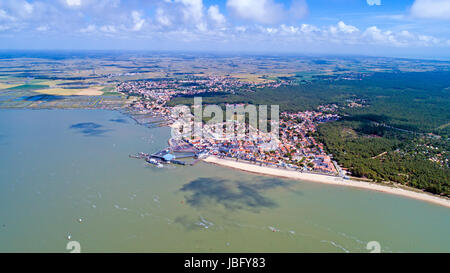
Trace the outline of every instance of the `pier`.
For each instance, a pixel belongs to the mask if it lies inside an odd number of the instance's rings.
[[[169,146],[165,149],[152,154],[145,153],[141,152],[135,155],[129,155],[130,158],[143,159],[150,164],[155,165],[159,167],[163,164],[173,164],[185,166],[187,165],[192,166],[199,162],[204,155],[203,153],[196,148],[191,144],[183,140],[170,139],[168,142]],[[192,159],[192,162],[186,162],[179,159]]]
[[[192,166],[197,163],[201,159],[198,159],[198,153],[186,153],[184,152],[178,155],[173,154],[170,149],[165,149],[153,154],[149,154],[141,152],[135,155],[129,155],[130,158],[139,159],[143,159],[147,162],[154,165],[163,164],[174,164],[183,166],[188,165]],[[187,159],[189,158],[196,159],[192,162],[188,163],[179,159]]]

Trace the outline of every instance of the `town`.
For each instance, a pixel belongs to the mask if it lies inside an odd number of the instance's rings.
[[[193,149],[198,157],[212,155],[222,158],[228,158],[266,166],[326,174],[344,176],[343,172],[331,156],[326,153],[322,144],[317,142],[313,135],[318,124],[339,119],[338,115],[333,113],[334,105],[324,105],[313,111],[308,111],[291,113],[285,112],[280,113],[279,129],[278,136],[274,137],[271,133],[263,132],[257,128],[253,128],[239,118],[213,123],[205,122],[201,124],[201,135],[183,136],[181,140],[189,149]],[[184,79],[170,79],[146,81],[132,81],[120,83],[117,88],[119,92],[139,98],[130,104],[130,108],[141,114],[151,114],[162,118],[167,121],[166,125],[173,125],[180,118],[174,113],[173,108],[167,105],[172,98],[182,95],[197,96],[220,92],[231,93],[238,89],[254,92],[255,88],[269,87],[277,87],[291,83],[280,81],[257,83],[247,83],[225,77],[205,77],[199,78],[191,77]],[[239,137],[235,134],[223,138],[225,128],[229,127],[234,126],[235,131],[245,132],[245,137]],[[193,120],[190,120],[189,126],[193,126]],[[184,145],[177,141],[177,147]],[[245,105],[227,105],[233,107]]]

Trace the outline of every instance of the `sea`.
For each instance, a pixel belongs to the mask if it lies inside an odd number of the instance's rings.
[[[170,129],[166,127],[150,127],[139,125],[130,117],[118,111],[104,110],[54,110],[4,109],[0,112],[0,252],[70,252],[74,240],[83,252],[371,252],[374,244],[382,252],[450,252],[450,209],[421,201],[373,191],[257,175],[200,162],[192,166],[169,165],[159,169],[141,160],[128,157],[139,152],[153,153],[165,148],[170,135]]]

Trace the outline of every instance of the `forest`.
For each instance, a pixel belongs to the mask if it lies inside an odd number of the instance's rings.
[[[354,176],[368,178],[378,182],[385,181],[390,181],[425,190],[429,192],[450,196],[450,169],[447,164],[439,164],[430,160],[429,150],[420,151],[420,142],[427,143],[434,141],[421,136],[374,125],[367,121],[355,121],[346,118],[340,121],[319,125],[316,135],[317,139],[325,145],[326,149],[342,167],[347,168]],[[448,140],[446,146],[436,153],[448,152]],[[438,143],[432,146],[437,147]]]
[[[320,105],[336,103],[340,106],[340,113],[346,115],[359,116],[376,122],[388,124],[397,128],[423,133],[434,133],[448,138],[450,134],[450,70],[440,72],[376,73],[361,80],[315,80],[309,83],[275,88],[265,88],[257,89],[253,92],[219,93],[220,94],[208,93],[203,96],[203,104],[216,104],[223,105],[229,103],[241,103],[270,105],[275,104],[280,105],[280,111],[302,111],[315,109]],[[170,105],[180,104],[191,105],[193,101],[193,96],[180,96],[171,100]],[[365,100],[367,105],[357,108],[347,108],[348,103],[355,100]]]

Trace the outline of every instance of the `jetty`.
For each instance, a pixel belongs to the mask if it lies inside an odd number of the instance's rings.
[[[141,152],[135,155],[129,155],[130,158],[140,159],[144,159],[147,163],[155,165],[159,167],[163,164],[173,164],[185,166],[188,165],[192,166],[199,162],[205,155],[191,144],[183,140],[170,139],[168,142],[169,146],[165,149],[152,154],[145,153]],[[179,159],[194,159],[190,162],[183,161]]]
[[[197,154],[185,154],[178,156],[172,153],[169,149],[165,149],[153,154],[149,154],[141,152],[135,155],[129,155],[130,158],[139,159],[143,159],[148,163],[159,166],[158,164],[166,164],[187,165],[191,165],[196,164],[198,160],[194,162],[189,163],[189,164],[184,161],[178,159],[197,158]]]

